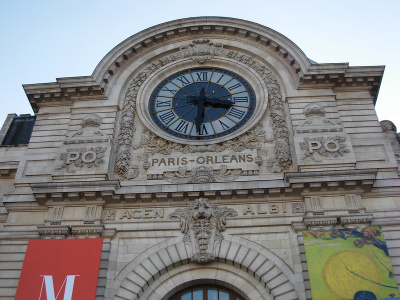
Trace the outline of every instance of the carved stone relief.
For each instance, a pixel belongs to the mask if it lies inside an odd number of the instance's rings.
[[[96,172],[96,176],[106,176],[108,169],[107,163],[109,159],[109,153],[111,150],[111,143],[110,138],[101,131],[100,128],[102,121],[101,117],[96,114],[87,114],[82,120],[80,124],[80,128],[69,135],[59,149],[59,155],[54,166],[53,176],[57,177],[58,176],[67,177],[72,175],[75,176],[88,176],[88,173],[92,173]]]
[[[213,171],[212,167],[208,168],[203,166],[196,168],[187,173],[186,167],[180,167],[178,172],[169,172],[164,175],[166,177],[167,181],[175,184],[192,183],[222,182],[229,182],[234,180],[240,176],[243,170],[227,170],[227,166],[222,165],[220,171]]]
[[[71,229],[71,233],[74,237],[79,238],[98,238],[102,236],[104,232],[104,226],[102,225],[83,225],[81,226],[72,226]]]
[[[342,156],[346,153],[349,153],[351,150],[347,149],[346,140],[346,136],[332,136],[330,137],[322,137],[304,138],[303,142],[300,143],[300,147],[303,152],[303,160],[310,157],[314,162],[314,160],[318,161],[322,157],[335,157]]]
[[[99,147],[92,147],[88,148],[84,147],[80,148],[68,148],[65,152],[60,154],[60,159],[62,162],[61,166],[56,169],[60,170],[65,168],[66,172],[71,173],[75,173],[77,168],[81,168],[85,166],[89,168],[93,167],[97,167],[99,165],[104,163],[104,153],[108,150],[104,147],[97,146]]]
[[[350,140],[347,134],[343,131],[343,127],[339,124],[337,124],[327,118],[325,108],[317,103],[310,103],[304,107],[303,111],[306,121],[300,126],[296,128],[294,137],[296,153],[298,160],[300,170],[305,169],[314,169],[319,165],[325,166],[331,164],[330,168],[355,167],[355,159]]]
[[[101,117],[96,114],[90,114],[85,116],[82,120],[80,124],[81,128],[64,141],[64,144],[72,144],[93,143],[97,143],[106,142],[110,139],[103,134],[100,128],[102,121]]]
[[[141,71],[131,82],[127,90],[123,107],[120,125],[120,131],[116,142],[117,146],[117,155],[115,167],[115,172],[124,179],[135,179],[139,174],[139,166],[133,164],[132,150],[134,149],[133,141],[133,137],[136,130],[135,126],[136,106],[137,95],[140,88],[144,81],[153,73],[160,68],[173,62],[187,58],[202,63],[215,57],[222,57],[238,61],[248,66],[257,72],[264,82],[268,90],[268,102],[272,125],[274,138],[271,142],[275,143],[274,148],[273,159],[269,159],[268,163],[270,172],[281,172],[290,168],[292,164],[289,143],[289,131],[286,123],[285,112],[279,85],[273,73],[260,63],[250,56],[241,54],[235,51],[224,49],[222,44],[213,42],[207,39],[198,39],[185,46],[181,47],[178,51],[163,58],[155,61]],[[223,145],[201,146],[186,146],[182,144],[167,141],[150,133],[146,132],[143,143],[147,145],[147,149],[151,152],[140,155],[140,159],[145,162],[148,157],[149,153],[170,153],[173,151],[181,151],[198,152],[207,151],[205,147],[224,147]],[[236,141],[243,140],[237,147],[247,147],[246,139],[249,137],[247,133],[240,137]],[[236,147],[235,141],[231,141],[231,144],[227,143],[230,147]]]
[[[64,207],[62,206],[58,206],[60,207],[56,207],[52,208],[54,209],[53,215],[53,219],[62,219],[63,215]]]
[[[66,225],[60,226],[62,225],[58,225],[54,226],[38,226],[38,232],[42,239],[59,239],[64,238],[68,235],[70,234],[70,227]]]
[[[104,210],[103,213],[103,220],[106,221],[114,221],[116,217],[116,210]]]
[[[304,214],[305,212],[305,207],[304,203],[291,203],[292,213],[295,214]]]
[[[205,153],[209,152],[216,153],[220,153],[229,150],[240,153],[246,150],[257,150],[257,155],[254,159],[254,163],[259,166],[263,163],[262,157],[266,155],[268,150],[263,146],[268,142],[262,126],[258,125],[248,132],[234,139],[222,143],[202,146],[190,145],[183,145],[166,140],[146,130],[142,135],[142,139],[138,148],[142,149],[143,153],[138,155],[138,160],[143,162],[144,169],[148,169],[152,166],[149,161],[156,154],[169,155],[175,151],[183,154],[196,153]],[[175,183],[189,183],[212,182],[227,182],[232,181],[241,176],[253,176],[259,174],[258,170],[242,170],[241,168],[229,167],[225,165],[213,168],[201,166],[192,168],[184,167],[179,167],[177,171],[171,172],[166,171],[161,174],[148,173],[147,179],[154,180],[167,179],[168,182]]]
[[[201,264],[206,264],[215,260],[215,250],[220,242],[223,238],[222,232],[225,230],[226,222],[226,218],[228,217],[238,216],[237,212],[233,209],[226,207],[217,206],[206,198],[198,198],[187,207],[178,209],[169,215],[169,218],[180,220],[180,228],[182,233],[184,233],[184,241],[191,245],[192,252],[191,261]]]
[[[399,166],[400,166],[400,135],[398,132],[397,134],[397,129],[393,122],[392,122],[388,120],[384,120],[380,122],[381,126],[386,138],[390,143],[394,153],[396,159]]]
[[[356,207],[358,206],[357,203],[357,195],[345,195],[345,198],[346,206],[350,208],[352,207]]]
[[[322,200],[321,202],[321,197],[319,196],[313,196],[309,198],[310,200],[310,205],[312,210],[319,210],[323,209]]]
[[[310,133],[333,132],[341,132],[344,130],[341,126],[334,123],[330,120],[326,118],[326,112],[324,108],[320,105],[316,103],[310,103],[304,107],[303,112],[307,120],[300,126],[296,128],[296,133]]]
[[[369,215],[358,215],[344,216],[340,216],[339,218],[340,224],[344,226],[345,227],[353,225],[369,225],[371,224],[373,220],[373,215],[371,214],[367,214]]]

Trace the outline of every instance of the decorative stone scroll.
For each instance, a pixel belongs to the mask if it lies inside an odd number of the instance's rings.
[[[133,78],[127,90],[121,117],[119,133],[116,143],[117,145],[117,156],[115,166],[115,172],[124,179],[135,179],[139,174],[139,167],[132,164],[133,135],[136,130],[135,125],[136,105],[137,95],[141,86],[150,75],[160,68],[173,62],[189,58],[200,63],[204,62],[218,56],[238,61],[248,66],[258,73],[264,82],[268,90],[268,102],[272,123],[275,144],[274,149],[274,159],[269,160],[269,170],[272,172],[281,172],[290,168],[292,164],[289,142],[289,131],[286,123],[285,114],[279,83],[271,71],[252,57],[232,50],[224,49],[222,44],[213,42],[207,39],[197,39],[187,45],[182,47],[176,52],[155,61],[146,67]],[[171,151],[185,147],[177,143],[172,143],[168,146]],[[189,151],[190,145],[186,149]],[[196,149],[195,146],[191,149]]]
[[[206,264],[215,260],[215,250],[223,238],[222,232],[225,230],[226,223],[226,219],[229,215],[231,217],[239,215],[236,210],[226,207],[217,206],[206,198],[198,198],[186,208],[179,208],[169,215],[169,218],[180,220],[180,228],[182,233],[184,233],[184,241],[190,244],[192,249],[191,261],[201,264]]]

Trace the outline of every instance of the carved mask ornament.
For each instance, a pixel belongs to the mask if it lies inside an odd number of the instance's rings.
[[[180,228],[184,236],[183,240],[191,245],[192,253],[191,261],[201,264],[205,264],[215,260],[215,252],[218,248],[217,246],[223,239],[221,232],[225,231],[226,219],[229,216],[233,217],[238,215],[236,210],[226,207],[217,206],[206,198],[198,198],[186,208],[180,208],[168,216],[170,219],[180,219]]]

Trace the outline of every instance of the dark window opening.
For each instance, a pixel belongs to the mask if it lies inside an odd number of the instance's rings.
[[[35,116],[29,116],[23,116],[15,117],[12,122],[3,140],[2,145],[15,145],[28,144],[32,133],[35,122]]]
[[[199,285],[201,286],[196,286],[185,289],[180,291],[167,300],[243,300],[243,298],[233,291],[227,288],[213,285]]]

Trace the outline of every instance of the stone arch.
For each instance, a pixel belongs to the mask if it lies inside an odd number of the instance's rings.
[[[227,236],[221,243],[215,254],[218,263],[229,266],[237,270],[241,270],[245,272],[260,284],[273,299],[297,299],[298,297],[295,287],[297,280],[294,273],[286,263],[267,248],[243,238]],[[178,267],[190,264],[191,250],[189,245],[184,243],[178,238],[174,238],[163,242],[152,247],[132,260],[118,275],[112,288],[116,291],[113,300],[128,299],[139,299],[144,295],[149,293],[147,290],[154,282],[166,273]],[[196,265],[201,269],[207,268],[208,265]]]
[[[94,71],[92,75],[95,80],[101,84],[102,88],[107,89],[108,84],[124,65],[131,58],[153,46],[163,42],[185,38],[186,35],[194,38],[198,35],[222,35],[231,36],[259,44],[266,48],[270,49],[273,53],[283,58],[287,65],[294,69],[296,73],[301,74],[306,72],[311,64],[307,57],[298,46],[285,36],[265,26],[248,21],[233,18],[217,17],[194,17],[166,22],[146,29],[130,37],[115,47],[103,58]]]
[[[261,283],[244,271],[228,264],[215,262],[204,266],[198,265],[191,263],[179,266],[167,273],[161,276],[151,284],[141,297],[148,300],[166,300],[174,294],[182,289],[196,285],[211,284],[227,288],[236,292],[245,300],[273,300],[273,296],[267,291]],[[207,275],[215,274],[212,279]]]

